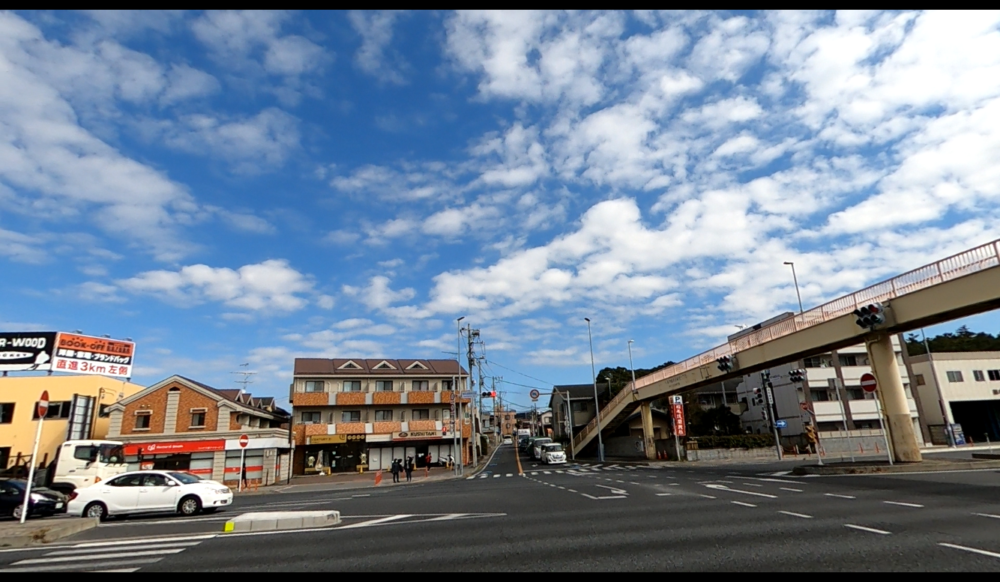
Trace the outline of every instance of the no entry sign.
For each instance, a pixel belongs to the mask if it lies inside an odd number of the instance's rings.
[[[37,404],[37,412],[39,419],[43,419],[46,417],[49,406],[49,395],[46,389],[41,395],[41,397]]]
[[[874,375],[870,373],[866,373],[861,376],[861,381],[860,379],[861,386],[865,392],[875,392],[877,388],[877,381]]]
[[[239,437],[239,444],[241,448],[245,448],[247,447],[249,443],[249,439],[248,435],[244,434]]]

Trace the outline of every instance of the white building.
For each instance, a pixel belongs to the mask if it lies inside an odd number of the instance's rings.
[[[796,438],[804,432],[804,424],[812,424],[811,417],[803,405],[810,406],[815,414],[816,426],[821,438],[836,438],[835,433],[850,430],[852,436],[872,436],[881,434],[877,404],[874,394],[863,392],[860,383],[861,375],[872,372],[864,344],[770,368],[770,376],[779,419],[787,422],[787,427],[781,430],[782,437]],[[761,374],[753,374],[745,377],[737,388],[738,398],[744,411],[740,419],[752,433],[765,433],[769,430],[762,416],[763,406],[753,406],[753,389],[762,387]],[[923,445],[924,439],[919,420],[920,407],[911,390],[912,383],[903,357],[899,336],[892,336],[893,343],[918,442]],[[805,370],[805,380],[801,384],[789,381],[789,372],[795,369]]]
[[[934,353],[910,357],[918,393],[924,405],[924,418],[934,442],[947,443],[945,425],[959,425],[966,442],[1000,441],[1000,352],[953,352],[949,353]]]

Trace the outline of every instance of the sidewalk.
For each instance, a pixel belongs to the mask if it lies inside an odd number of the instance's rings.
[[[327,475],[293,476],[290,483],[277,484],[253,490],[233,491],[236,496],[282,493],[295,493],[317,491],[357,490],[361,489],[394,487],[469,477],[485,468],[486,464],[482,459],[478,467],[466,466],[462,477],[456,477],[453,469],[446,469],[442,467],[433,467],[428,471],[417,469],[412,472],[412,482],[406,482],[405,473],[400,474],[400,483],[393,483],[392,474],[387,471],[382,471],[381,484],[375,485],[377,471],[367,471],[363,473],[335,473]]]

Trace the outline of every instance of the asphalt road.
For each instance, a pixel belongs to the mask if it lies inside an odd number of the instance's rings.
[[[377,572],[462,571],[878,571],[1000,571],[1000,471],[864,476],[791,477],[789,463],[742,465],[688,465],[660,468],[588,465],[537,466],[523,458],[520,476],[513,446],[503,447],[481,477],[356,492],[319,492],[242,497],[224,514],[196,518],[156,517],[107,523],[56,547],[0,552],[0,572],[110,570],[153,572],[247,571],[370,571]],[[243,511],[338,509],[344,524],[323,530],[245,534],[221,534],[224,520]]]

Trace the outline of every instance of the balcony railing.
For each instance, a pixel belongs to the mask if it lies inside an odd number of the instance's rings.
[[[874,302],[881,302],[1000,265],[1000,239],[924,266],[834,300],[798,315],[775,323],[669,367],[637,379],[632,390],[623,390],[607,405],[601,410],[600,418],[606,419],[622,401],[641,388],[713,362],[724,356],[728,356],[848,314],[862,306]],[[574,439],[574,447],[583,442],[596,427],[597,421],[595,417]]]

